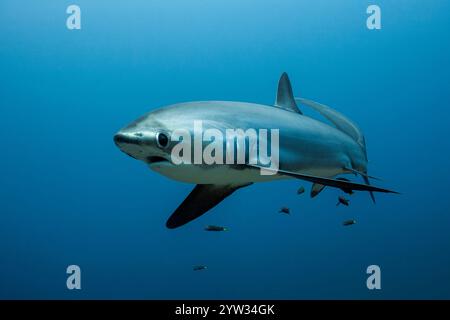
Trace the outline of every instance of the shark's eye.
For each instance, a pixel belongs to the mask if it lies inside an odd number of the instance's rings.
[[[169,137],[164,133],[158,133],[156,137],[156,139],[157,143],[160,148],[166,148],[169,144]]]

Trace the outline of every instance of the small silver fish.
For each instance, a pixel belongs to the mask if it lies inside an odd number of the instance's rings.
[[[349,200],[343,197],[344,196],[339,196],[338,199],[338,203],[335,205],[338,206],[340,204],[342,204],[346,206],[349,206]]]
[[[207,268],[207,266],[201,265],[197,265],[193,267],[194,272],[195,271],[206,270]]]
[[[221,226],[209,225],[207,226],[206,226],[204,230],[207,231],[228,231],[228,228]]]
[[[347,220],[343,222],[343,226],[348,226],[352,225],[356,223],[356,220],[352,219],[351,220]]]
[[[301,187],[297,190],[297,194],[300,195],[304,193],[305,192],[305,188],[303,186]]]

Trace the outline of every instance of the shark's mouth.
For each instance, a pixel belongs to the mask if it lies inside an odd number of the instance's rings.
[[[150,156],[148,157],[147,158],[147,163],[150,164],[160,163],[165,162],[169,162],[166,158],[159,156]]]

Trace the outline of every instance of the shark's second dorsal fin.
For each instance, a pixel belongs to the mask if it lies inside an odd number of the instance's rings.
[[[278,85],[277,94],[275,104],[275,106],[286,110],[291,111],[302,114],[296,103],[294,98],[291,84],[288,75],[284,71],[279,80]]]

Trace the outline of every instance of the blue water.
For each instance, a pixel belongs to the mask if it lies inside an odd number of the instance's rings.
[[[346,1],[241,1],[168,0],[136,1],[76,1],[82,12],[82,30],[67,30],[66,25],[68,1],[20,1],[4,0],[0,2],[0,130],[1,137],[0,224],[0,298],[117,298],[182,299],[255,298],[288,299],[313,298],[450,298],[450,173],[449,112],[450,94],[450,2],[446,0]],[[351,207],[335,206],[339,191],[327,189],[315,199],[295,193],[301,184],[309,191],[310,184],[295,180],[254,185],[235,193],[206,215],[178,230],[165,229],[165,220],[191,190],[192,186],[169,180],[120,152],[111,140],[114,132],[152,108],[183,101],[212,99],[273,103],[278,78],[283,70],[289,73],[295,94],[328,104],[352,118],[365,132],[368,149],[370,174],[383,178],[377,185],[401,191],[401,196],[378,194],[375,206],[365,192],[351,196]],[[366,7],[375,2],[382,10],[382,30],[371,31],[366,28]],[[82,271],[82,290],[66,289],[66,266],[78,264]],[[381,267],[381,290],[366,289],[366,268],[373,263]],[[230,232],[208,233],[202,230],[206,224],[228,225]],[[200,272],[191,271],[194,264],[205,264],[210,268]],[[291,207],[291,216],[278,214],[281,205]],[[342,227],[342,220],[357,219],[355,226]]]

